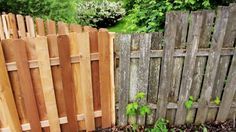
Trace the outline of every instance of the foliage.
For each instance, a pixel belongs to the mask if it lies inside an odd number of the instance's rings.
[[[106,0],[102,1],[92,1],[82,2],[78,4],[78,18],[79,22],[83,25],[89,25],[97,27],[106,27],[111,26],[118,22],[125,14],[125,10],[126,9],[122,8],[122,3],[120,2],[110,2]]]
[[[191,109],[193,105],[194,100],[193,97],[194,96],[190,96],[188,100],[185,102],[185,106],[187,109]]]
[[[158,119],[155,123],[154,128],[148,129],[147,132],[168,132],[167,123],[169,122],[167,120],[160,118],[162,119]]]
[[[220,105],[221,101],[219,97],[217,96],[213,102],[217,105]]]
[[[73,22],[74,24],[76,21],[76,15],[77,9],[76,11],[77,4],[77,0],[69,0],[71,1],[65,0],[20,0],[0,0],[0,8],[2,12],[11,12],[16,14],[29,15],[36,17],[39,17],[47,19],[52,19],[58,21],[63,21],[71,23]]]
[[[145,104],[141,103],[145,96],[145,93],[141,92],[138,92],[135,96],[135,101],[130,103],[126,106],[126,113],[128,116],[132,116],[135,117],[140,115],[141,116],[145,116],[146,114],[150,114],[151,111],[149,106]],[[136,129],[138,126],[139,125],[135,123],[137,122],[132,122],[132,124],[131,124],[134,129]]]

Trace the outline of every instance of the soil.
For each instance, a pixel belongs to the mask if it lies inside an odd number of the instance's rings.
[[[168,125],[169,132],[204,132],[204,128],[206,130],[207,128],[207,132],[236,132],[236,127],[235,129],[233,120],[228,120],[230,121],[222,122],[210,122],[203,124],[205,125],[201,125],[187,124],[178,126]],[[129,125],[125,126],[115,126],[111,128],[97,130],[97,132],[120,132],[124,131],[131,132],[131,126]],[[144,132],[144,127],[140,127],[139,132]],[[149,125],[148,127],[150,127]]]

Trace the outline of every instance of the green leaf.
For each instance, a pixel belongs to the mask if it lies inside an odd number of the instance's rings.
[[[216,97],[216,99],[214,101],[215,104],[218,105],[222,102],[221,101],[219,97]]]
[[[189,100],[185,102],[185,106],[187,109],[191,109],[193,105],[193,101],[191,100]]]
[[[151,111],[149,107],[145,105],[143,106],[141,106],[139,110],[141,116],[145,116],[146,114],[150,114]]]
[[[136,101],[138,99],[143,99],[145,97],[145,93],[143,92],[138,92],[135,96]]]

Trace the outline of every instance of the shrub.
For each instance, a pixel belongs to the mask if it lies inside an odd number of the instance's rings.
[[[11,12],[16,14],[29,15],[36,17],[39,17],[47,19],[52,19],[58,21],[63,21],[71,23],[72,22],[76,22],[76,15],[77,9],[76,11],[77,4],[77,0],[32,0],[0,0],[0,8],[2,12]]]
[[[125,14],[125,10],[126,9],[122,8],[122,3],[120,2],[110,2],[106,0],[100,2],[98,1],[93,1],[83,2],[79,3],[78,8],[78,20],[80,24],[85,25],[89,25],[97,27],[108,27],[113,25],[121,19]]]

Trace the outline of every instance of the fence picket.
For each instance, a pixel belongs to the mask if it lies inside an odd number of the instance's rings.
[[[3,26],[2,17],[0,17],[0,38],[1,40],[5,39],[4,31]]]
[[[17,25],[16,18],[15,14],[10,13],[8,14],[9,20],[9,27],[10,33],[13,39],[14,37],[15,39],[18,38],[18,34]]]
[[[36,18],[35,21],[36,28],[37,34],[37,35],[41,36],[45,36],[45,29],[44,20],[40,18]]]
[[[18,34],[20,38],[26,37],[26,30],[24,18],[22,15],[16,15],[18,30]]]
[[[75,32],[79,33],[82,32],[82,26],[80,25],[74,24],[70,24],[69,26],[70,32]]]
[[[56,26],[55,21],[49,20],[47,20],[46,23],[46,28],[48,36],[50,34],[56,34]]]
[[[27,37],[35,37],[35,31],[33,18],[30,16],[25,16],[26,25],[27,33]]]
[[[69,32],[68,24],[67,24],[63,22],[59,22],[57,23],[58,29],[57,27],[58,31],[58,34],[62,35],[63,34],[68,34]]]

